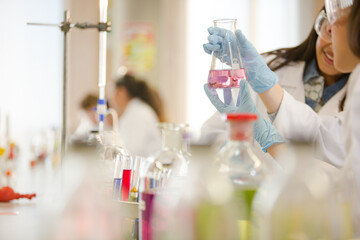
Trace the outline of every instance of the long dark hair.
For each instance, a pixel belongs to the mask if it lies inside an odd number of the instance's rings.
[[[156,90],[152,89],[145,81],[138,79],[131,75],[127,74],[122,77],[116,81],[116,88],[125,87],[130,97],[131,98],[135,98],[135,97],[140,99],[151,107],[155,112],[158,118],[161,122],[166,120],[163,108],[163,105],[160,97]]]
[[[303,61],[307,64],[316,57],[316,48],[317,34],[313,27],[311,31],[305,40],[299,45],[295,47],[289,48],[283,48],[263,53],[264,56],[268,56],[271,55],[276,56],[267,63],[269,67],[273,72],[287,65],[292,62]]]
[[[349,22],[347,32],[348,41],[350,46],[350,48],[355,55],[360,58],[360,17],[359,13],[360,9],[360,1],[358,0],[354,0],[353,7],[352,5],[348,20]]]

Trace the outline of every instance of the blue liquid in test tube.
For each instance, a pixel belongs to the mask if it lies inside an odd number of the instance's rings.
[[[113,199],[116,200],[120,200],[121,194],[121,188],[122,178],[114,178],[113,191]]]

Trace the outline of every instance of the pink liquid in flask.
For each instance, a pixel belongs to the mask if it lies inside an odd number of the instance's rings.
[[[244,68],[240,69],[217,70],[211,70],[209,71],[208,82],[209,86],[215,88],[234,88],[239,87],[241,79],[242,80],[243,79],[247,80],[246,72]]]
[[[123,172],[122,182],[121,191],[121,201],[128,201],[130,188],[131,176],[131,171],[133,170],[128,169],[124,169]]]

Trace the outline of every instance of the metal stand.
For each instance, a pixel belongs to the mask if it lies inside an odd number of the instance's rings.
[[[60,152],[61,162],[63,161],[67,148],[67,136],[66,132],[67,128],[67,118],[66,120],[67,114],[67,62],[67,33],[69,32],[70,28],[70,12],[65,10],[64,15],[64,21],[61,27],[61,29],[64,33],[63,44],[64,44],[63,55],[63,97],[62,102],[63,100],[62,113],[62,124],[61,145],[61,154]]]
[[[70,13],[67,9],[64,13],[64,21],[59,24],[34,23],[26,23],[29,25],[59,27],[64,34],[64,40],[63,69],[63,85],[62,108],[62,123],[61,146],[61,160],[63,160],[67,150],[67,89],[67,34],[71,28],[88,29],[98,28],[100,35],[104,35],[111,30],[111,26],[110,22],[99,22],[98,24],[82,23],[76,23],[72,24],[70,21]],[[105,55],[106,57],[106,43],[99,43],[103,46],[101,49],[102,52],[99,52],[99,62],[101,61],[101,57]],[[106,61],[105,64],[101,63],[99,65],[99,72],[106,72]],[[105,5],[104,3],[102,4],[106,6],[105,11],[107,11],[107,0]],[[100,13],[100,20],[103,18],[102,15],[104,13]],[[100,1],[101,3],[105,1]],[[104,8],[104,6],[99,6],[102,7]]]

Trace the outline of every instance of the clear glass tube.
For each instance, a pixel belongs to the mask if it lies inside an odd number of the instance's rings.
[[[128,201],[130,192],[130,186],[132,177],[133,161],[132,162],[133,159],[129,156],[123,156],[122,159],[122,166],[123,164],[122,170],[122,174],[121,193],[121,198],[120,196],[121,201]]]
[[[112,198],[115,200],[120,200],[121,192],[122,177],[122,173],[121,156],[119,155],[116,156],[115,165],[114,177],[113,190],[113,194]]]
[[[212,52],[212,56],[211,67],[209,72],[208,81],[209,86],[216,88],[235,88],[239,87],[240,81],[243,79],[247,80],[246,73],[245,68],[244,68],[239,48],[238,48],[236,39],[235,35],[237,19],[220,19],[218,20],[214,20],[214,27],[222,28],[225,32],[224,42],[222,44],[221,50]]]
[[[133,159],[133,170],[131,184],[130,190],[129,201],[136,202],[140,201],[139,200],[139,185],[140,177],[139,179],[140,169],[144,166],[145,158],[140,156],[135,156]]]

